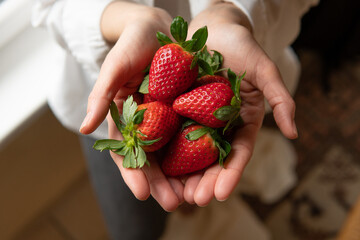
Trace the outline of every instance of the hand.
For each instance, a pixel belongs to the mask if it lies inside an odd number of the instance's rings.
[[[111,43],[115,43],[102,65],[98,79],[89,97],[88,102],[87,115],[81,127],[80,132],[84,134],[88,134],[92,132],[100,125],[107,115],[111,101],[114,100],[118,107],[121,108],[123,99],[135,92],[142,81],[144,76],[143,71],[151,61],[156,51],[160,46],[157,41],[155,32],[159,31],[169,34],[170,26],[172,19],[168,13],[160,9],[127,2],[112,2],[105,10],[102,18],[101,27],[104,38]],[[151,154],[149,157],[151,163],[151,167],[146,166],[141,169],[127,169],[122,167],[123,157],[112,153],[112,157],[119,168],[125,182],[136,197],[141,200],[145,200],[151,194],[165,210],[170,211],[174,210],[183,200],[183,185],[179,180],[165,177],[162,172],[156,161],[151,161]],[[114,139],[123,139],[114,124],[110,117],[109,120],[109,138]]]
[[[244,126],[236,131],[234,139],[232,143],[232,150],[225,163],[225,169],[216,164],[201,173],[194,174],[188,177],[185,184],[184,197],[187,202],[201,206],[207,205],[214,197],[221,201],[227,199],[234,189],[239,181],[243,171],[252,154],[256,138],[257,133],[261,126],[264,114],[264,95],[272,108],[275,120],[277,124],[285,136],[292,139],[297,137],[297,130],[294,122],[295,104],[283,83],[279,71],[275,65],[256,42],[251,33],[251,27],[248,20],[241,11],[232,4],[224,3],[219,3],[210,7],[196,17],[190,24],[190,31],[196,29],[201,26],[207,25],[209,33],[207,44],[209,50],[215,50],[221,53],[224,58],[224,68],[229,67],[238,74],[246,71],[246,75],[241,84],[241,91],[242,102],[241,115],[244,121]]]

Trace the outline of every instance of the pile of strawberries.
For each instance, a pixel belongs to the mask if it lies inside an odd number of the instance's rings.
[[[146,158],[146,152],[161,151],[163,157],[161,164],[164,174],[168,176],[178,176],[204,169],[218,160],[221,166],[232,148],[225,138],[225,132],[231,128],[242,123],[240,115],[241,100],[240,95],[240,83],[245,74],[238,76],[229,69],[225,78],[221,73],[226,70],[221,68],[223,59],[220,53],[216,51],[208,52],[205,44],[208,36],[207,26],[203,27],[194,33],[191,39],[187,41],[188,24],[180,17],[176,17],[171,24],[170,30],[175,42],[161,32],[157,32],[157,37],[161,45],[153,59],[147,74],[139,89],[143,99],[140,105],[133,99],[138,97],[139,93],[129,97],[123,104],[123,113],[119,114],[117,106],[113,102],[110,107],[111,115],[118,129],[123,135],[123,140],[104,139],[96,141],[94,148],[101,151],[106,149],[120,155],[124,156],[123,166],[127,168],[140,168],[149,163]]]

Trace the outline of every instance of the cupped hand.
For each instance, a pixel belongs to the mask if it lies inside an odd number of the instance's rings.
[[[89,97],[88,102],[87,115],[81,127],[80,132],[84,134],[88,134],[94,131],[103,121],[107,115],[111,101],[115,101],[119,109],[121,109],[123,100],[129,95],[135,92],[138,88],[144,77],[144,70],[150,63],[156,51],[160,46],[156,38],[156,32],[159,31],[169,35],[170,26],[172,19],[168,13],[163,10],[132,3],[124,2],[114,2],[109,5],[104,12],[101,25],[103,35],[105,39],[114,45],[106,57],[101,67],[99,76]],[[124,157],[111,153],[112,157],[119,168],[124,180],[137,199],[144,200],[151,194],[158,203],[167,211],[174,211],[183,200],[183,184],[177,179],[165,177],[156,161],[152,161],[153,156],[149,155],[151,167],[146,166],[141,169],[132,169],[124,168],[122,164]],[[109,139],[121,139],[123,138],[110,117],[108,117],[109,129]]]
[[[107,55],[101,67],[98,78],[88,99],[87,114],[80,129],[81,133],[88,134],[92,132],[100,125],[107,115],[111,101],[125,98],[129,95],[135,92],[142,81],[144,76],[144,71],[151,61],[156,51],[160,46],[156,38],[156,32],[160,31],[168,33],[170,24],[172,20],[168,13],[160,9],[127,2],[121,2],[115,1],[106,8],[103,14],[101,25],[101,29],[104,37],[109,43],[114,45]]]
[[[226,200],[234,190],[240,179],[244,169],[251,157],[254,147],[257,133],[261,126],[264,114],[264,97],[266,98],[273,110],[275,120],[280,129],[285,136],[292,139],[297,137],[297,130],[294,122],[295,106],[294,102],[282,81],[281,76],[277,67],[260,47],[252,35],[251,31],[251,27],[245,16],[233,4],[216,4],[198,15],[190,24],[190,31],[196,29],[200,26],[207,25],[209,34],[207,45],[209,50],[215,50],[221,53],[224,58],[223,68],[231,68],[235,73],[241,74],[246,70],[246,75],[241,84],[241,88],[240,92],[242,100],[241,115],[245,124],[240,128],[236,130],[234,139],[232,143],[232,150],[226,160],[224,168],[220,167],[219,164],[215,164],[203,172],[190,175],[186,180],[184,192],[184,197],[187,202],[201,206],[207,205],[214,198],[220,201]]]

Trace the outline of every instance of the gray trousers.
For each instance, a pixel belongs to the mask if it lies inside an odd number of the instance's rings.
[[[167,214],[151,196],[147,201],[140,201],[135,198],[123,180],[118,168],[107,151],[101,152],[91,149],[96,139],[86,136],[81,136],[80,141],[87,160],[89,173],[91,181],[107,226],[110,237],[115,240],[147,240],[158,239],[161,235],[163,231]]]

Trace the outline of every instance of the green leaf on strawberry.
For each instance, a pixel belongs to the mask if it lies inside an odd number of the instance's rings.
[[[149,84],[149,74],[147,74],[144,78],[144,79],[141,84],[138,91],[139,92],[143,94],[148,94],[149,92],[149,88],[148,90]]]
[[[185,136],[187,140],[193,141],[198,139],[204,135],[210,132],[210,128],[206,127],[202,127],[204,128],[200,128],[191,132],[190,132]]]
[[[213,54],[211,55],[206,46],[200,51],[195,55],[198,56],[199,60],[198,60],[200,68],[199,71],[199,76],[212,75],[214,75],[224,70],[225,69],[221,69],[221,67],[223,63],[223,56],[218,52],[214,50],[212,50]]]
[[[126,168],[140,168],[144,166],[144,164],[150,164],[147,160],[146,155],[144,151],[141,146],[154,144],[162,139],[160,138],[149,141],[145,141],[140,139],[138,136],[139,132],[141,136],[146,136],[136,129],[136,125],[142,123],[144,118],[144,114],[147,109],[142,109],[137,111],[138,107],[137,103],[134,101],[132,96],[129,96],[127,100],[123,103],[123,113],[121,116],[116,105],[113,101],[110,106],[110,114],[119,131],[123,134],[124,140],[103,139],[96,141],[93,147],[94,149],[102,151],[105,150],[110,150],[116,154],[124,156],[123,165]]]
[[[176,16],[173,20],[170,26],[170,32],[172,36],[180,46],[184,49],[189,52],[195,52],[199,51],[204,47],[207,40],[208,35],[208,31],[206,26],[199,29],[194,33],[191,39],[186,41],[188,30],[188,23],[180,16]],[[160,44],[163,46],[167,44],[173,43],[173,41],[165,34],[161,32],[157,32],[156,36]]]
[[[191,125],[198,123],[197,122],[191,119],[187,119],[182,125],[181,131],[182,130],[183,130],[187,127]]]
[[[159,43],[160,43],[161,46],[163,46],[167,44],[173,43],[173,41],[165,34],[161,32],[157,32],[156,35],[157,38]]]
[[[103,151],[104,150],[116,150],[124,148],[125,144],[123,141],[121,141],[110,139],[102,139],[97,141],[96,145],[94,145],[94,149],[97,150]]]
[[[194,43],[192,46],[192,50],[191,48],[190,52],[195,52],[199,51],[204,47],[208,37],[208,33],[207,26],[205,26],[199,29],[193,34],[192,39],[193,41],[194,39]]]
[[[238,114],[239,110],[239,107],[237,107],[230,105],[226,105],[228,106],[224,106],[220,108],[219,108],[213,113],[216,118],[222,121],[229,121],[234,115]]]
[[[171,34],[177,42],[181,43],[185,41],[187,36],[188,29],[188,25],[187,22],[181,17],[179,16],[174,18],[170,27],[170,30]]]
[[[201,58],[198,59],[198,64],[201,70],[200,71],[200,76],[207,75],[214,75],[214,72],[211,66],[208,62]]]
[[[123,130],[124,125],[122,123],[120,115],[117,107],[115,103],[113,102],[111,102],[110,109],[110,113],[113,120],[117,127],[120,132]]]
[[[133,119],[134,124],[139,124],[143,121],[144,115],[144,111],[145,113],[146,109],[142,109],[142,110],[136,112]]]

